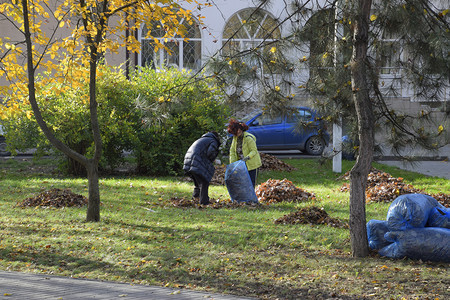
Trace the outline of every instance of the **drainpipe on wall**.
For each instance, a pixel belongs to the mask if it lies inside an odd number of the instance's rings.
[[[129,73],[130,61],[129,63],[130,54],[127,46],[125,46],[125,48],[126,54],[125,52],[126,58],[125,66],[126,68],[126,77],[128,81],[129,79]],[[128,38],[130,34],[128,18],[128,14],[126,11],[125,15],[126,21],[126,30],[125,35],[126,33],[126,43],[124,44],[127,44]]]
[[[139,53],[135,52],[134,59],[134,66],[136,70],[138,66],[139,56],[138,58],[138,54]],[[135,30],[134,33],[135,39],[138,40],[139,40],[138,31],[139,30]]]
[[[337,121],[333,124],[332,134],[333,138],[332,140],[333,146],[333,172],[339,173],[342,172],[342,117]],[[339,22],[336,22],[335,26],[334,39],[335,43],[334,48],[334,63],[336,68],[342,59],[341,55],[339,55],[337,47],[338,43],[338,33],[342,34],[343,30],[342,26],[339,26]],[[335,9],[335,13],[336,19],[338,18],[339,6],[339,2]]]

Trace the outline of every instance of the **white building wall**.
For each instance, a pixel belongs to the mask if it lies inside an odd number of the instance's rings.
[[[195,4],[187,4],[182,7],[184,8],[193,10],[195,15],[199,14],[204,17],[202,26],[202,53],[203,61],[206,62],[211,57],[217,54],[221,48],[223,43],[222,34],[226,24],[235,13],[247,8],[254,8],[258,7],[259,3],[258,1],[243,0],[215,0],[212,6],[198,10]],[[287,15],[284,1],[272,1],[273,3],[264,8],[267,12],[271,14],[274,19],[283,20]],[[281,26],[282,34],[286,32],[287,26]]]
[[[195,16],[199,14],[203,17],[204,24],[201,25],[202,43],[202,58],[203,64],[207,62],[209,58],[217,54],[222,46],[223,42],[222,35],[226,22],[236,13],[244,9],[251,7],[258,7],[261,1],[253,0],[215,0],[210,7],[205,7],[198,11],[196,3],[180,3],[184,8],[193,10]],[[274,19],[283,21],[290,12],[286,5],[286,1],[273,0],[268,6],[264,6],[264,9],[271,14]],[[17,34],[15,29],[5,19],[0,19],[0,38],[11,37],[16,40],[23,38]],[[398,89],[402,101],[420,102],[423,99],[416,99],[412,90],[399,83]],[[119,65],[124,63],[126,59],[126,53],[125,49],[121,49],[118,54],[107,53],[106,58],[108,63],[115,65]],[[307,81],[309,74],[308,69],[299,69],[296,78],[297,86],[301,86]],[[325,0],[307,2],[308,8],[316,9],[329,2]],[[282,36],[288,34],[291,24],[290,22],[285,22],[281,27]],[[444,8],[448,5],[448,0],[435,0],[436,6]],[[308,56],[308,53],[297,52],[292,54],[292,60],[298,59],[304,56]],[[442,100],[446,101],[450,101],[450,90],[448,89],[442,93]],[[137,63],[134,52],[129,54],[132,63]],[[0,85],[6,85],[5,78],[0,78]],[[296,24],[301,27],[307,18]],[[413,105],[412,110],[417,109],[417,105]],[[301,97],[307,97],[307,95],[301,95]],[[301,88],[298,93],[301,94]],[[385,79],[390,81],[390,78]]]

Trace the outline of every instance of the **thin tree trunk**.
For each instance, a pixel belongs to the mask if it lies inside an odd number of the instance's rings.
[[[353,45],[352,64],[351,63],[353,98],[355,105],[358,121],[358,129],[360,145],[358,157],[355,164],[350,173],[350,233],[352,253],[354,257],[366,257],[369,253],[367,234],[366,230],[365,193],[367,182],[367,177],[370,171],[373,157],[373,152],[374,136],[373,132],[374,121],[372,104],[369,97],[366,69],[367,71],[368,25],[372,0],[358,0],[357,15],[354,21]]]
[[[97,62],[98,48],[95,46],[91,46],[90,78],[89,86],[90,94],[90,117],[94,143],[95,151],[92,159],[88,160],[88,164],[86,166],[88,176],[89,188],[88,208],[87,210],[86,221],[91,222],[98,222],[100,219],[100,198],[99,185],[98,166],[102,151],[102,143],[100,129],[98,119],[98,105],[96,95]]]
[[[98,163],[95,163],[91,160],[87,168],[88,178],[88,187],[89,191],[88,200],[88,206],[86,220],[92,222],[96,222],[100,221],[100,201],[99,184]]]

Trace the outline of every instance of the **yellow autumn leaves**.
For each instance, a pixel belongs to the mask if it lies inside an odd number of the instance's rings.
[[[98,6],[98,1],[94,0],[79,1],[73,0],[62,1],[50,8],[47,0],[36,0],[28,5],[32,48],[33,66],[36,70],[36,74],[43,77],[36,81],[36,94],[44,99],[49,91],[46,87],[53,86],[51,93],[57,95],[78,88],[89,80],[89,72],[84,71],[94,54],[109,52],[116,53],[122,46],[133,52],[140,52],[140,43],[133,35],[123,39],[109,39],[108,36],[122,36],[125,30],[139,30],[143,24],[151,24],[154,19],[163,23],[167,36],[179,35],[183,36],[187,33],[180,20],[192,24],[192,11],[184,9],[175,4],[164,6],[152,3],[150,11],[146,0],[137,0],[133,6],[126,0],[112,0],[108,2],[109,6],[104,13]],[[23,48],[6,37],[1,37],[0,42],[1,64],[0,76],[11,82],[11,86],[0,86],[0,92],[4,95],[12,95],[8,100],[8,105],[0,106],[0,118],[10,118],[20,113],[30,119],[33,115],[31,111],[21,111],[21,102],[28,97],[28,85],[27,70],[28,66],[19,60],[23,54]],[[23,32],[25,22],[20,1],[13,0],[0,3],[0,13],[11,20],[16,28]],[[114,22],[108,22],[109,18],[114,16],[111,12],[121,13],[123,11],[128,12]],[[164,47],[160,41],[154,38],[155,48]],[[98,43],[91,43],[98,33],[102,34]],[[57,39],[53,39],[51,33],[66,34]],[[155,100],[161,103],[172,101],[160,97]],[[82,26],[72,26],[75,19],[81,21]]]
[[[171,101],[171,98],[166,98],[163,96],[159,96],[161,97],[158,97],[157,101],[160,103],[169,102]]]

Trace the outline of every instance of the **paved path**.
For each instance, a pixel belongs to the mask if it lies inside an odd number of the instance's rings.
[[[200,299],[223,300],[256,299],[235,296],[192,291],[184,289],[176,289],[144,285],[135,285],[122,283],[99,281],[44,275],[37,275],[25,273],[0,271],[0,299],[19,300],[82,300],[97,299],[110,300],[114,299],[147,300],[151,300],[155,299],[162,300],[192,300]]]
[[[385,158],[377,162],[384,164],[397,167],[402,169],[419,173],[426,175],[450,179],[450,144],[449,144],[439,149],[437,152],[430,152],[424,151],[415,155],[413,153],[409,153],[411,157],[415,157],[416,160],[412,162],[402,161],[398,159],[391,159]]]
[[[378,161],[379,163],[391,166],[395,166],[401,169],[411,171],[430,176],[440,177],[443,178],[450,179],[450,161],[416,161],[412,162],[394,161]]]
[[[450,144],[440,149],[437,153],[433,153],[428,156],[424,156],[420,152],[421,156],[417,156],[415,161],[411,162],[403,161],[393,156],[387,156],[375,161],[379,162],[379,163],[391,166],[395,166],[401,169],[415,172],[430,176],[432,176],[450,179]],[[302,154],[301,152],[292,150],[294,151],[264,151],[264,152],[275,156],[279,158],[295,158],[299,159],[306,158],[318,158],[320,157]]]

